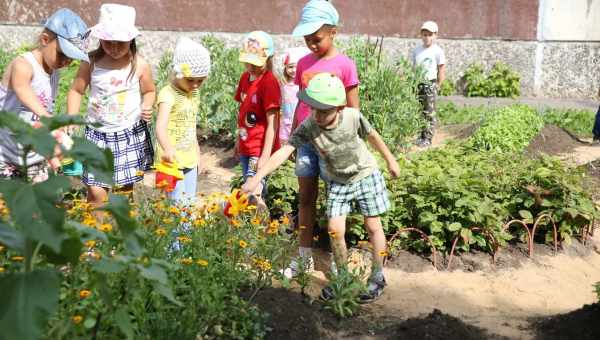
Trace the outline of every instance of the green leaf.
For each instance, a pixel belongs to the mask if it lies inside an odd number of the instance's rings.
[[[79,237],[72,237],[62,242],[60,252],[55,252],[47,246],[42,247],[41,253],[45,256],[48,261],[53,264],[59,265],[68,264],[66,263],[76,264],[79,262],[79,258],[82,250],[82,246],[83,246]]]
[[[92,265],[92,269],[97,272],[107,274],[118,273],[122,271],[127,268],[126,264],[110,259],[103,258],[96,262]]]
[[[100,149],[98,146],[84,138],[76,137],[73,138],[74,144],[70,151],[66,152],[66,156],[70,157],[79,161],[82,163],[86,170],[94,174],[95,178],[103,183],[112,184],[113,180],[114,162],[112,152],[108,149]]]
[[[24,243],[25,241],[21,233],[8,225],[4,224],[5,223],[0,223],[0,244],[7,246],[7,247],[20,253],[24,253]]]
[[[178,306],[182,307],[183,305],[181,302],[176,299],[171,288],[165,285],[155,282],[154,287],[155,291],[170,301]]]
[[[450,224],[449,224],[447,228],[450,231],[457,231],[461,229],[462,227],[461,223],[457,222],[455,222]]]
[[[96,324],[96,319],[94,318],[89,317],[84,321],[83,325],[86,329],[90,329],[94,327]]]
[[[0,306],[0,327],[4,339],[35,340],[42,338],[42,332],[47,326],[48,319],[57,310],[60,281],[57,271],[43,270],[36,270],[28,273],[14,273],[0,276],[0,290],[3,296]]]
[[[519,214],[521,217],[521,218],[525,220],[529,223],[531,223],[532,220],[533,222],[533,216],[531,212],[527,210],[519,210]]]
[[[151,264],[151,265],[147,267],[143,265],[137,264],[136,266],[140,272],[141,276],[149,280],[158,282],[164,285],[168,284],[168,280],[166,272],[163,268],[155,264]]]
[[[465,243],[469,244],[471,240],[473,235],[471,230],[467,228],[463,228],[460,232],[460,236],[461,236]]]
[[[126,335],[127,339],[133,339],[134,335],[133,325],[132,325],[130,317],[128,313],[123,306],[116,311],[114,318],[115,316],[115,321],[118,326],[125,335]]]
[[[98,210],[104,210],[110,212],[116,220],[119,226],[119,230],[123,234],[126,247],[130,252],[136,256],[141,256],[143,252],[142,242],[143,238],[136,232],[138,226],[136,220],[129,215],[130,209],[131,210],[128,199],[122,195],[115,195],[111,194],[109,198],[109,203]]]

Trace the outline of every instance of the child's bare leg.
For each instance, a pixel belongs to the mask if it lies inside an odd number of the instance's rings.
[[[311,248],[313,239],[313,227],[315,223],[316,207],[316,202],[318,194],[318,177],[298,177],[299,187],[299,205],[298,222],[300,227],[299,234],[299,246],[305,248]]]
[[[103,187],[95,186],[87,186],[87,201],[91,206],[93,208],[97,208],[102,206],[107,199],[108,195],[108,189]],[[102,211],[96,211],[92,212],[94,216],[99,223],[102,223],[103,213]]]
[[[345,229],[346,215],[333,217],[329,219],[328,229],[330,237],[332,250],[334,258],[335,263],[338,268],[346,267],[347,263],[347,250],[345,240]]]
[[[383,267],[386,251],[386,240],[382,225],[381,220],[379,216],[375,216],[371,217],[365,216],[364,220],[367,231],[369,235],[369,239],[372,245],[373,269],[378,271],[382,269]]]

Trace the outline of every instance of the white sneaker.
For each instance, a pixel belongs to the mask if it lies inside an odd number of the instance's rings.
[[[304,268],[304,272],[308,273],[314,271],[314,261],[312,257],[307,257],[303,258],[297,257],[293,258],[290,263],[289,266],[281,271],[284,276],[288,279],[291,279],[297,277],[300,271],[300,263],[303,262]]]

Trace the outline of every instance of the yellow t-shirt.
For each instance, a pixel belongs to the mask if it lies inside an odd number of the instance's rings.
[[[198,91],[195,91],[188,95],[171,85],[168,85],[161,89],[158,96],[157,104],[164,103],[171,105],[171,109],[169,115],[167,130],[169,140],[175,149],[175,155],[179,168],[195,168],[198,164],[198,156],[199,148],[196,133],[196,127],[197,115],[199,108],[199,102]],[[156,148],[156,152],[155,163],[160,163],[163,151],[159,144]]]

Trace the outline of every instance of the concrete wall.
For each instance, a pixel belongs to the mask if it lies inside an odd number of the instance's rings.
[[[422,22],[426,20],[436,20],[440,25],[442,35],[447,38],[486,38],[518,40],[535,40],[538,11],[538,0],[428,0],[334,0],[340,14],[343,32],[404,37],[417,37]],[[138,13],[137,25],[148,30],[227,32],[244,32],[260,29],[273,33],[285,34],[291,32],[300,15],[304,0],[113,0],[109,2],[128,4],[135,7]],[[68,7],[78,12],[87,23],[92,24],[97,21],[100,4],[109,1],[89,0],[0,0],[0,22],[18,24],[27,24],[38,23],[60,7]]]
[[[556,41],[600,41],[600,1],[596,0],[541,0],[540,19],[540,29],[539,40],[545,41],[549,40]]]

